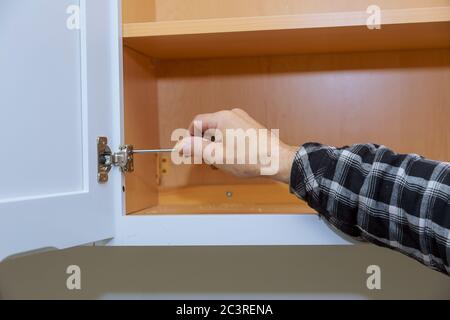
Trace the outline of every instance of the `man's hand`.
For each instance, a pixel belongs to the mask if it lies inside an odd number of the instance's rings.
[[[214,165],[215,167],[239,177],[247,177],[245,178],[257,177],[261,175],[261,169],[264,165],[260,160],[269,157],[273,160],[278,161],[279,167],[276,174],[270,177],[281,182],[289,183],[291,169],[297,148],[288,146],[281,142],[276,136],[276,142],[279,143],[279,149],[273,154],[270,153],[271,147],[271,138],[274,139],[268,130],[266,136],[268,143],[267,148],[253,148],[247,147],[245,151],[246,155],[245,158],[250,160],[250,156],[257,156],[258,160],[256,164],[250,164],[248,160],[243,164],[239,164],[236,158],[232,159],[231,163],[224,160],[222,164],[214,163],[204,152],[205,148],[214,144],[221,147],[225,156],[227,148],[234,148],[234,157],[238,154],[237,149],[237,144],[227,140],[226,129],[241,129],[245,132],[250,129],[254,129],[259,132],[264,132],[259,129],[267,129],[252,118],[244,111],[240,109],[234,109],[208,114],[202,114],[195,117],[189,128],[190,136],[179,142],[175,148],[183,155],[187,157],[201,157],[205,163]],[[201,146],[201,148],[194,148],[194,144]],[[260,137],[258,135],[258,146]]]

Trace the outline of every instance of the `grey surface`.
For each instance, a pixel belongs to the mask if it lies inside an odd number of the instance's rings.
[[[310,298],[377,299],[423,298],[428,299],[450,299],[450,278],[422,266],[416,262],[397,253],[370,245],[359,245],[346,247],[250,247],[138,248],[86,247],[50,252],[9,260],[0,264],[0,296],[4,299],[60,298],[65,299],[130,299],[134,298],[155,299],[171,298],[176,299],[229,299],[306,299]],[[80,265],[82,273],[82,291],[70,291],[66,289],[66,267],[73,264]],[[373,264],[380,265],[382,272],[382,291],[369,291],[366,286],[366,268]]]

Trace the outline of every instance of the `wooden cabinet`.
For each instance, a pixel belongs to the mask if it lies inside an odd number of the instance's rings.
[[[251,1],[136,1],[128,0],[123,2],[124,73],[125,95],[125,141],[139,147],[173,145],[170,136],[174,129],[188,126],[195,115],[236,107],[242,108],[270,128],[279,128],[282,140],[294,145],[315,141],[338,146],[366,142],[385,144],[399,152],[416,153],[435,159],[450,160],[448,119],[450,115],[448,71],[450,38],[450,3],[446,1],[386,1],[378,3],[382,28],[371,30],[366,25],[372,10],[368,1],[287,1],[277,0]],[[287,187],[261,179],[249,181],[238,180],[205,166],[172,166],[168,158],[156,157],[152,159],[137,159],[136,172],[126,176],[127,212],[140,214],[235,213],[314,213],[307,206],[289,194]]]
[[[3,104],[0,116],[0,132],[6,144],[0,162],[7,171],[3,173],[0,194],[0,259],[19,253],[49,247],[62,248],[107,239],[111,245],[314,245],[347,244],[352,242],[328,228],[307,205],[290,195],[287,187],[264,179],[239,180],[206,166],[174,166],[166,156],[135,156],[135,173],[122,174],[117,168],[111,169],[108,183],[98,184],[98,137],[105,136],[113,153],[124,143],[139,148],[172,147],[171,130],[186,127],[196,114],[236,107],[244,109],[269,128],[279,129],[282,140],[295,146],[312,141],[335,145],[371,142],[387,145],[399,152],[420,154],[437,160],[450,161],[450,4],[448,0],[377,0],[379,8],[369,7],[372,1],[256,0],[132,0],[62,1],[40,0],[22,7],[14,2],[2,14],[12,19],[2,19],[0,63]],[[80,8],[80,28],[67,28],[64,17],[77,12]],[[379,13],[382,29],[369,29],[366,22],[376,22]],[[11,21],[25,21],[14,28]],[[39,11],[37,4],[49,9]]]

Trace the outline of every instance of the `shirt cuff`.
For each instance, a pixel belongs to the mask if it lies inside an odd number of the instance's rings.
[[[300,148],[297,152],[292,165],[290,181],[290,191],[299,198],[305,201],[308,205],[319,213],[319,217],[327,221],[329,224],[347,235],[359,238],[362,232],[354,225],[340,219],[337,214],[333,214],[328,208],[328,196],[321,186],[322,184],[322,177],[330,170],[336,170],[335,160],[331,159],[329,155],[332,148],[316,143],[307,143]],[[355,209],[355,215],[357,214]]]

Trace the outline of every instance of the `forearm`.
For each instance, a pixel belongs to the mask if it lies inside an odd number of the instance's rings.
[[[416,155],[399,155],[384,147],[367,144],[338,149],[317,144],[307,144],[297,152],[293,163],[290,181],[291,191],[304,200],[329,222],[348,235],[362,238],[373,243],[400,251],[435,269],[450,274],[449,264],[450,256],[450,164],[426,160]]]

